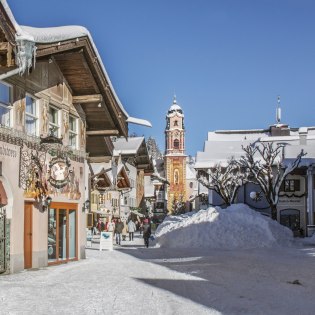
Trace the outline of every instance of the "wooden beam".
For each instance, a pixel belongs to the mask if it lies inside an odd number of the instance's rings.
[[[87,157],[89,158],[87,160],[91,163],[99,163],[103,162],[107,163],[110,162],[112,157],[110,156],[99,156],[97,157]]]
[[[77,96],[73,96],[73,104],[77,104],[78,103],[82,105],[82,104],[91,103],[99,103],[103,101],[103,98],[101,94],[96,94],[92,95],[87,95]]]
[[[8,42],[0,42],[0,51],[5,51],[6,52],[8,50],[9,44]]]
[[[96,130],[86,131],[86,135],[89,136],[106,136],[115,135],[119,135],[119,131],[115,129],[113,130]]]

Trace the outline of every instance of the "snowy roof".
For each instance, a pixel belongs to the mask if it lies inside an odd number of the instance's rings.
[[[79,26],[65,26],[45,28],[38,28],[27,26],[21,26],[21,29],[26,33],[30,35],[36,43],[53,43],[66,40],[87,36],[91,37],[90,33],[85,27]]]
[[[200,169],[215,167],[219,162],[221,166],[226,166],[230,158],[238,159],[245,154],[241,146],[245,147],[255,142],[263,142],[288,143],[285,147],[285,158],[295,158],[301,151],[302,149],[308,154],[302,158],[301,166],[306,165],[313,162],[305,160],[315,158],[315,137],[312,127],[304,127],[299,129],[293,130],[289,136],[271,136],[270,133],[265,130],[256,130],[224,131],[208,132],[208,141],[205,141],[203,152],[197,152],[195,168]],[[305,143],[301,142],[302,138],[299,136],[299,132],[301,136],[305,136]]]
[[[194,168],[194,165],[192,165],[188,163],[186,163],[186,178],[187,180],[192,179],[196,179],[196,172]]]
[[[150,176],[144,176],[144,197],[147,198],[154,197],[154,186],[151,180]]]
[[[120,151],[121,154],[126,155],[136,155],[141,146],[144,140],[144,137],[128,137],[127,139],[123,137],[120,138],[117,138],[117,140],[113,142],[114,147],[116,151]]]
[[[9,7],[6,0],[0,0],[7,14],[10,19],[16,30],[16,37],[24,38],[30,41],[41,44],[46,43],[54,43],[67,40],[74,39],[85,36],[89,38],[100,65],[107,80],[112,91],[116,101],[121,110],[127,118],[126,122],[130,123],[142,125],[149,127],[152,127],[152,125],[149,121],[132,117],[127,113],[119,99],[113,87],[106,70],[96,46],[90,33],[85,27],[79,26],[66,26],[43,28],[38,28],[27,26],[20,26],[15,19],[10,8]]]
[[[179,113],[181,117],[182,115],[183,117],[183,112],[181,108],[177,103],[176,98],[176,96],[174,96],[173,104],[170,107],[168,111],[168,116],[173,115],[176,113]]]

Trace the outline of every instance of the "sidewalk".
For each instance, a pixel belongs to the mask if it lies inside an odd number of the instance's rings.
[[[144,244],[143,235],[139,235],[139,232],[135,232],[133,241],[129,241],[129,236],[128,234],[125,241],[121,240],[121,245],[116,245],[115,237],[114,236],[113,243],[113,248],[114,250],[120,248],[118,249],[131,248],[135,248],[144,247]],[[100,235],[95,235],[93,236],[92,245],[92,249],[99,249],[100,237]],[[87,249],[89,248],[88,246]]]

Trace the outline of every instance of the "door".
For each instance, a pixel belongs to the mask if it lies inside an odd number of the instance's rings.
[[[77,213],[77,204],[57,203],[53,202],[50,207],[48,211],[48,261],[49,265],[59,263],[65,262],[73,260],[77,260],[77,246],[78,248],[77,239],[77,222],[78,218]]]
[[[33,207],[32,204],[25,203],[24,212],[24,268],[27,269],[32,268],[32,211]]]

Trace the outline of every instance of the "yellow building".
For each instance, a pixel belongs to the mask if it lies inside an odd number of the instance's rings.
[[[173,103],[169,109],[166,118],[165,141],[165,169],[166,179],[170,184],[168,188],[167,199],[167,208],[170,213],[177,209],[184,205],[187,199],[186,192],[186,160],[187,156],[185,154],[185,138],[184,115],[181,107],[177,104],[176,97],[174,97]]]

